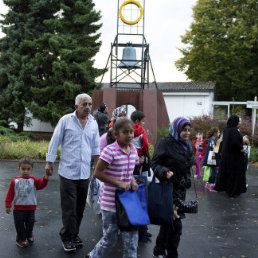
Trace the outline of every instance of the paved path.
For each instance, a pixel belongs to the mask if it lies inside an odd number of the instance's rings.
[[[203,183],[201,179],[196,180],[197,191],[200,199],[199,214],[188,214],[186,219],[183,220],[183,234],[179,248],[180,258],[233,258],[237,257],[248,258],[258,258],[258,168],[250,167],[248,173],[247,178],[249,186],[248,192],[237,198],[229,198],[223,193],[210,192],[204,189]],[[84,254],[90,251],[101,236],[101,221],[99,217],[95,217],[91,210],[87,207],[81,227],[80,235],[84,242],[84,247],[71,254],[66,254],[62,249],[58,233],[61,226],[60,197],[59,194],[59,182],[56,170],[54,176],[50,177],[49,185],[44,189],[38,192],[38,208],[36,212],[36,221],[34,229],[35,241],[34,245],[25,249],[18,248],[15,244],[15,230],[13,220],[13,216],[5,213],[4,202],[5,196],[10,183],[13,177],[17,175],[17,162],[12,162],[0,161],[0,198],[1,202],[0,209],[0,258],[7,258],[25,257],[36,258],[63,258],[70,257],[75,258],[79,257],[82,258]],[[152,225],[148,227],[153,235],[153,240],[147,244],[139,244],[138,257],[148,258],[152,257],[152,252],[158,230],[158,227]],[[121,242],[118,242],[117,246],[107,258],[122,258],[122,253]],[[40,177],[44,175],[44,163],[36,163],[34,168],[33,175]],[[193,189],[189,189],[188,198],[194,197]]]

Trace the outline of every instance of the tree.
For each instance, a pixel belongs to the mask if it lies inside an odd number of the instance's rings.
[[[256,0],[199,0],[193,9],[194,17],[194,21],[191,25],[191,29],[182,37],[182,41],[187,47],[179,49],[184,56],[176,61],[176,66],[180,71],[184,71],[188,78],[194,81],[212,81],[216,82],[216,99],[221,100],[236,100],[240,101],[253,100],[254,96],[258,96],[258,89],[257,84],[258,80],[257,47],[258,30],[257,25],[257,10],[258,6]]]
[[[32,95],[30,90],[31,84],[30,70],[28,64],[35,55],[37,50],[31,48],[27,41],[35,40],[43,33],[47,32],[48,28],[43,24],[43,20],[51,18],[58,9],[56,3],[60,1],[48,0],[5,0],[4,3],[10,8],[7,14],[2,16],[4,19],[0,21],[3,33],[5,33],[4,37],[0,39],[0,53],[1,51],[0,61],[0,119],[8,121],[10,120],[18,124],[18,131],[23,131],[24,122],[29,125],[30,121],[26,116],[26,103],[30,102],[32,98]]]
[[[27,107],[32,111],[33,115],[43,121],[51,122],[54,126],[61,116],[74,110],[74,99],[77,94],[85,92],[90,94],[97,86],[95,79],[104,71],[101,69],[94,68],[94,57],[99,50],[101,43],[99,40],[100,34],[96,33],[102,25],[98,23],[101,17],[100,13],[94,10],[94,3],[90,0],[63,0],[60,5],[60,9],[55,18],[45,21],[45,23],[51,31],[50,33],[45,33],[38,39],[30,42],[32,47],[37,53],[30,63],[30,67],[33,71],[32,78],[33,82],[31,90],[33,94],[33,103],[28,102]]]

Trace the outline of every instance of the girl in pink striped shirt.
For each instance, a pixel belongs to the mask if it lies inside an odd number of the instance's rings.
[[[137,151],[131,143],[134,136],[133,127],[131,120],[124,118],[116,121],[114,126],[116,141],[112,144],[106,146],[102,152],[98,161],[94,172],[94,176],[104,182],[99,200],[102,209],[103,231],[103,236],[92,251],[84,257],[97,258],[106,257],[108,254],[116,244],[119,230],[117,223],[115,201],[115,192],[118,187],[128,191],[131,187],[134,191],[138,189],[138,185],[133,176],[134,166],[139,163]],[[137,258],[138,237],[138,231],[123,231],[121,232],[123,244],[123,256],[124,258],[128,257]]]

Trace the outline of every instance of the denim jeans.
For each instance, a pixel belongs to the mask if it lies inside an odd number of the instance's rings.
[[[90,258],[104,258],[108,256],[108,254],[116,244],[118,239],[118,235],[119,229],[117,223],[117,219],[116,214],[117,213],[108,211],[102,210],[103,230],[103,236],[100,240],[96,245],[94,249],[89,254]],[[137,258],[138,236],[138,231],[121,231],[122,240],[123,246],[123,258]]]
[[[28,238],[33,236],[33,228],[35,220],[35,210],[14,210],[13,213],[15,226],[17,233],[16,240],[17,242],[24,241]]]

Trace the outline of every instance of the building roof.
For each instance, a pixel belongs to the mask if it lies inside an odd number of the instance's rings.
[[[162,83],[157,83],[159,89],[163,92],[177,92],[196,91],[214,91],[215,89],[215,83],[213,82],[166,82]]]
[[[215,90],[215,82],[158,82],[157,85],[158,89],[164,92],[211,92]],[[116,87],[120,90],[127,89],[137,90],[141,89],[139,84],[131,83],[118,83],[118,87]],[[154,89],[156,88],[156,84],[154,83],[150,83],[148,88]],[[107,88],[110,87],[110,83],[104,83],[103,88]]]

